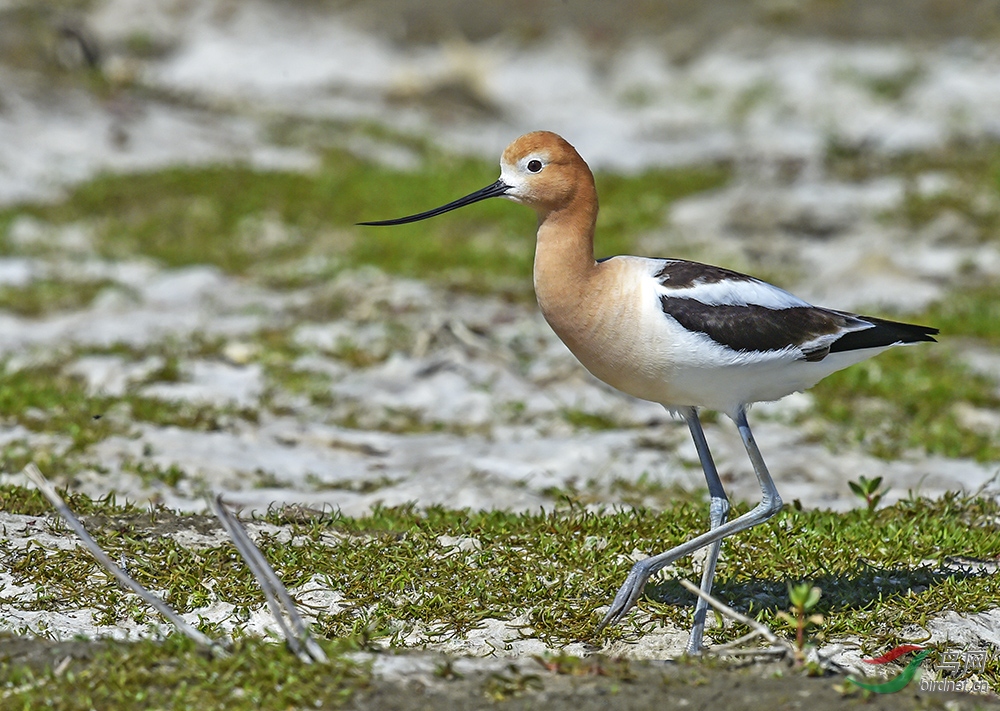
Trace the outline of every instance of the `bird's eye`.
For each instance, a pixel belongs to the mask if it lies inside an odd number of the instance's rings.
[[[527,163],[527,171],[534,173],[538,173],[542,169],[543,165],[541,161],[537,159],[533,159]]]

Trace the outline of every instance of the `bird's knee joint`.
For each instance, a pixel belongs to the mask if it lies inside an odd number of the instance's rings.
[[[725,520],[731,508],[731,506],[727,498],[721,497],[713,497],[710,502],[710,513],[713,518],[718,517]]]
[[[783,506],[783,502],[779,494],[776,492],[765,502],[765,518],[770,518],[779,512]]]

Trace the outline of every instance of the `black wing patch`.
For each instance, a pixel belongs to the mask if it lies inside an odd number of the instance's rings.
[[[737,351],[775,351],[798,346],[825,335],[832,335],[850,326],[849,318],[840,314],[813,307],[795,307],[783,309],[774,309],[758,305],[708,305],[691,298],[661,296],[662,309],[688,330],[703,333],[716,342]],[[822,348],[806,355],[806,360],[820,360],[829,353],[829,348]]]
[[[682,260],[667,260],[662,267],[654,276],[663,285],[673,289],[686,289],[699,285],[719,283],[724,281],[743,282],[758,282],[756,278],[737,272],[716,266]]]
[[[748,352],[776,351],[791,347],[803,347],[803,360],[820,362],[830,353],[932,340],[938,329],[900,323],[808,306],[775,309],[758,305],[709,305],[691,298],[660,296],[662,309],[687,330],[703,333],[714,341],[735,351]],[[823,336],[831,336],[843,333],[837,340],[806,348],[802,346]],[[856,330],[858,320],[873,324],[872,328]]]

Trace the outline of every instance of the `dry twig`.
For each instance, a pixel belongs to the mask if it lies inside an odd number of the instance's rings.
[[[270,611],[281,629],[290,648],[300,660],[307,664],[313,661],[324,663],[328,661],[326,656],[319,644],[310,636],[306,626],[286,588],[260,550],[253,542],[239,520],[223,505],[221,495],[209,498],[210,505],[239,552],[248,565],[264,592]],[[282,613],[282,606],[286,612],[294,632],[290,629]]]
[[[165,603],[142,586],[113,562],[90,535],[59,494],[43,475],[34,463],[30,463],[23,469],[26,475],[50,502],[91,553],[118,581],[122,585],[135,593],[173,624],[175,628],[198,644],[207,648],[216,656],[228,656],[228,652],[220,645],[190,625]]]

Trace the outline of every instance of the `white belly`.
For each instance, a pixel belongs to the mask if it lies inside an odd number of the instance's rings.
[[[657,402],[669,408],[692,406],[733,414],[740,408],[751,403],[777,400],[795,392],[807,389],[831,373],[867,359],[886,349],[880,348],[830,354],[820,362],[803,361],[798,354],[777,352],[761,358],[761,354],[748,354],[736,359],[712,351],[724,349],[701,334],[689,334],[710,343],[683,343],[692,339],[686,334],[681,343],[666,344],[654,338],[637,339],[617,334],[604,341],[605,347],[600,349],[567,343],[582,364],[594,375],[615,388],[638,398]]]

